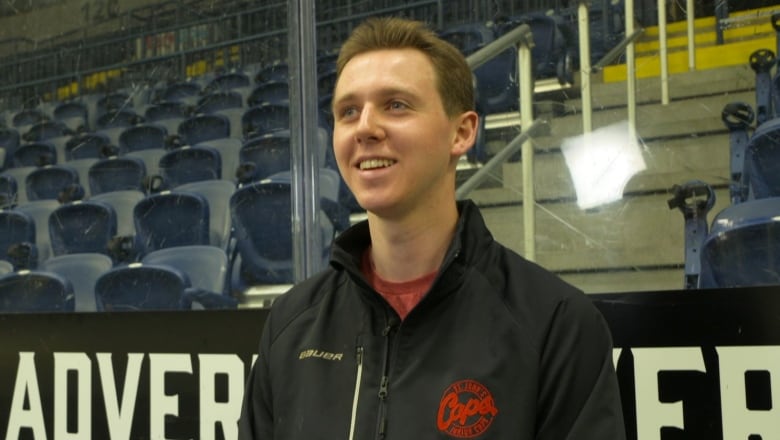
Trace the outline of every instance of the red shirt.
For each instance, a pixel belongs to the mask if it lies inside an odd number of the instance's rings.
[[[369,283],[395,310],[403,321],[409,313],[421,300],[430,288],[438,273],[438,270],[415,279],[402,282],[393,282],[382,279],[375,271],[375,267],[370,255],[370,247],[363,254],[361,270]]]

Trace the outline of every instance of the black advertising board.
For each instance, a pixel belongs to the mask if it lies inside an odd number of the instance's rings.
[[[12,315],[0,315],[0,439],[235,439],[237,419],[246,376],[252,364],[267,310],[241,310],[237,311]],[[780,437],[780,287],[746,289],[653,292],[590,295],[612,328],[615,345],[614,355],[620,384],[629,439],[652,440],[702,439],[713,440],[768,440]]]

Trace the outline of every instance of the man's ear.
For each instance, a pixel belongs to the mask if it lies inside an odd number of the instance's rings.
[[[454,157],[459,157],[468,152],[473,146],[476,140],[479,123],[479,115],[474,111],[466,111],[455,118],[456,128],[451,149],[451,155]]]

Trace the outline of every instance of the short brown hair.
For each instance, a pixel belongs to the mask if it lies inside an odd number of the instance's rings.
[[[356,27],[341,47],[337,61],[337,72],[339,78],[346,64],[354,57],[363,53],[386,49],[404,49],[409,48],[418,50],[425,54],[432,63],[436,77],[437,87],[446,113],[451,117],[474,109],[474,94],[472,74],[463,54],[455,47],[440,38],[422,22],[392,17],[374,17],[368,19]]]

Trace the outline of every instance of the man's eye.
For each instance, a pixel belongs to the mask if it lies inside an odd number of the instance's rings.
[[[404,109],[407,108],[406,104],[402,102],[398,101],[394,101],[390,103],[390,108],[394,110]]]
[[[353,107],[348,107],[343,109],[340,113],[341,117],[344,118],[348,118],[355,115],[358,111]]]

